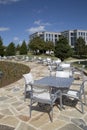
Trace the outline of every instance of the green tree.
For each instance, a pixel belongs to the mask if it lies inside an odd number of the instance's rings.
[[[4,54],[4,48],[2,38],[0,36],[0,56],[3,56]]]
[[[41,53],[45,52],[44,51],[45,43],[42,39],[39,38],[41,37],[37,37],[33,38],[30,42],[29,45],[28,45],[30,49],[34,52],[35,52],[36,55],[39,49],[40,54]]]
[[[67,39],[64,37],[62,36],[58,39],[60,40],[56,43],[55,47],[55,51],[54,52],[55,56],[61,59],[62,61],[67,58],[71,56],[72,56],[72,50],[68,43]]]
[[[46,42],[45,46],[45,50],[51,52],[49,51],[54,51],[54,46],[53,42],[49,41],[47,42]]]
[[[5,56],[11,56],[15,55],[16,51],[15,48],[15,44],[12,42],[7,46],[5,54],[7,55]]]
[[[27,46],[25,40],[21,43],[23,44],[20,46],[20,54],[22,55],[27,54]]]
[[[20,53],[20,44],[17,44],[16,49],[16,54],[19,55]]]
[[[75,47],[75,51],[76,55],[80,56],[80,57],[85,54],[85,40],[81,37],[79,37],[76,42]]]
[[[16,51],[20,51],[20,46],[19,43],[16,47]]]
[[[85,55],[87,55],[87,45],[85,45]]]

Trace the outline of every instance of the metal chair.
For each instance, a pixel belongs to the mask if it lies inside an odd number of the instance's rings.
[[[48,65],[48,69],[50,73],[50,76],[55,76],[55,69],[52,65]]]
[[[62,98],[61,91],[60,90],[54,91],[53,90],[51,87],[37,86],[31,85],[32,91],[31,90],[30,103],[30,116],[31,118],[31,113],[33,105],[33,103],[38,102],[36,103],[45,104],[43,105],[49,104],[50,105],[50,109],[51,115],[49,114],[51,121],[53,121],[53,106],[57,98],[61,99],[60,100],[60,107],[62,110]],[[43,110],[43,107],[42,108]]]
[[[76,83],[72,84],[75,85],[75,89],[78,85],[78,90],[74,89],[70,89],[66,92],[68,93],[62,93],[63,97],[65,94],[65,96],[76,99],[79,101],[80,101],[81,105],[81,109],[82,113],[84,113],[84,109],[83,104],[87,105],[86,104],[86,99],[84,87],[87,86],[85,84],[87,81],[87,80],[86,80],[81,83],[83,84],[76,84],[78,83],[74,84]],[[82,98],[83,96],[83,100]],[[84,99],[84,103],[83,101]]]
[[[69,71],[56,71],[56,77],[62,77],[69,78],[71,76]]]
[[[71,67],[70,63],[61,63],[60,66],[64,69],[69,69]]]
[[[35,83],[34,82],[33,77],[31,73],[26,73],[28,74],[23,74],[24,80],[25,80],[25,84],[24,97],[24,101],[27,97],[27,94],[29,97],[29,93],[31,92],[31,84]],[[28,95],[27,93],[28,91]]]

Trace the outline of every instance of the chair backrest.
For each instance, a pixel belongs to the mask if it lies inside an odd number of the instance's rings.
[[[52,66],[50,65],[49,64],[48,68],[51,72],[52,70]]]
[[[49,92],[49,87],[44,87],[40,85],[33,85],[32,87],[33,93],[37,93],[37,94],[45,92]]]
[[[33,84],[34,82],[34,81],[33,77],[31,73],[26,73],[28,74],[23,74],[23,76],[25,80],[25,84]]]
[[[55,60],[56,65],[60,64],[61,62],[61,60],[59,59],[57,60]]]
[[[32,90],[31,97],[34,97],[36,101],[37,99],[39,103],[40,102],[45,103],[47,99],[48,100],[51,100],[52,96],[51,95],[51,87],[35,86],[33,84],[31,87]]]
[[[83,91],[85,91],[84,88],[87,84],[87,80],[84,80],[81,85],[80,89],[80,93],[82,94],[86,93]],[[85,85],[85,83],[86,83],[86,84]]]
[[[51,58],[47,58],[48,63],[50,60],[51,62]]]
[[[56,71],[56,77],[62,77],[69,78],[70,76],[70,72],[68,71]]]
[[[64,63],[60,64],[61,67],[67,69],[65,68],[70,68],[70,64],[68,63]]]

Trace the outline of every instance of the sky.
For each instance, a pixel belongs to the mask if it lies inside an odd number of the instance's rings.
[[[0,37],[2,38],[3,42],[3,43],[6,47],[9,43],[14,42],[17,46],[17,44],[21,44],[25,39],[26,43],[29,43],[29,35],[35,32],[40,31],[44,31],[59,32],[67,30],[71,30],[78,29],[87,30],[87,0],[0,0]]]

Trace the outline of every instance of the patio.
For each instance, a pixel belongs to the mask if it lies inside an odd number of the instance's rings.
[[[47,113],[34,110],[32,112],[32,118],[29,118],[29,99],[26,99],[25,103],[24,100],[24,80],[23,78],[18,81],[5,87],[0,89],[0,125],[6,125],[15,129],[16,130],[54,130],[87,130],[87,106],[84,106],[85,113],[83,114],[78,111],[75,107],[70,107],[72,106],[67,105],[64,107],[66,108],[61,111],[55,105],[54,109],[54,113],[53,122],[50,121],[49,116]],[[32,74],[33,74],[35,80],[49,75],[49,72],[48,67],[41,64],[37,64],[36,62],[26,62],[26,65],[30,66]],[[80,107],[79,102],[76,107],[78,108]],[[21,61],[24,65],[25,63]],[[38,105],[37,108],[38,110]],[[4,130],[3,128],[2,130]]]

